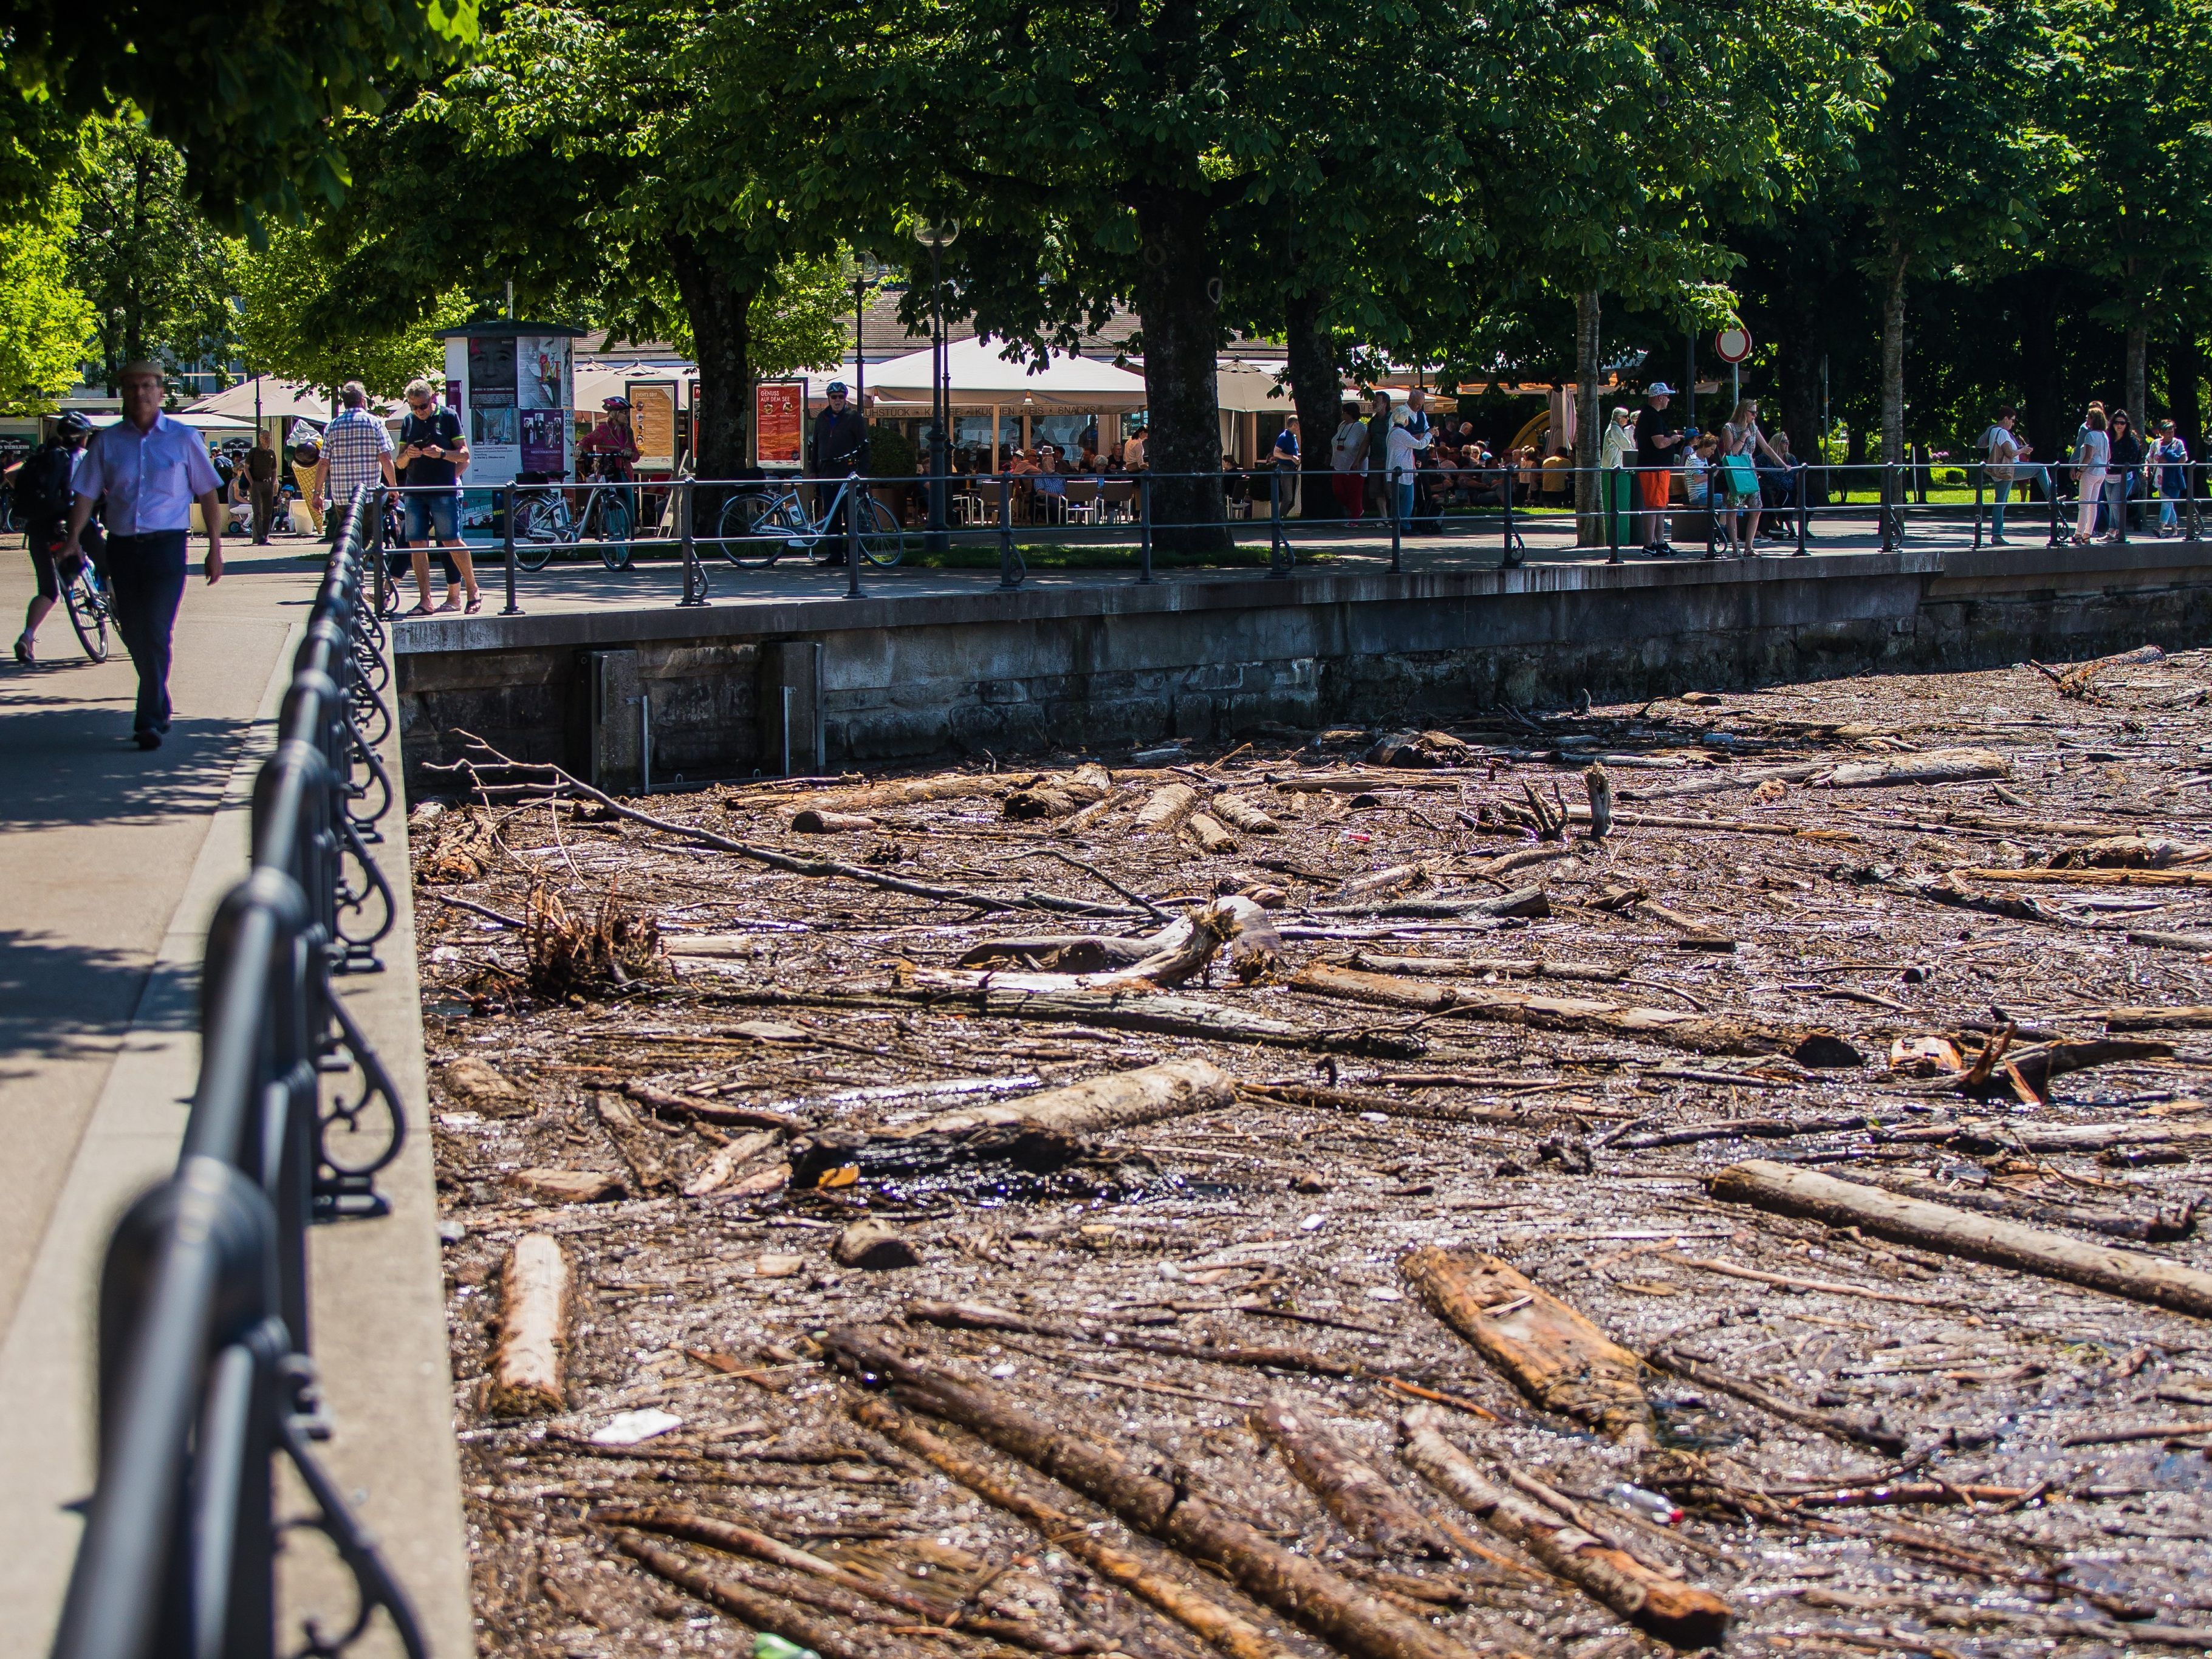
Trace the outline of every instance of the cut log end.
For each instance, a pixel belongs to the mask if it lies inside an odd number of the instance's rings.
[[[502,1268],[500,1333],[484,1390],[483,1407],[489,1415],[525,1418],[566,1410],[565,1369],[573,1279],[568,1260],[558,1241],[547,1234],[529,1234],[515,1243]]]

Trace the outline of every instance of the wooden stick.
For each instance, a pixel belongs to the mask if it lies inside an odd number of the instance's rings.
[[[1721,1368],[1695,1360],[1679,1351],[1662,1346],[1649,1351],[1644,1358],[1655,1368],[1701,1386],[1727,1393],[1775,1417],[1850,1443],[1865,1445],[1893,1456],[1901,1455],[1906,1445],[1905,1436],[1879,1425],[1863,1425],[1844,1417],[1795,1404],[1735,1376]]]
[[[1448,1540],[1374,1468],[1351,1453],[1304,1407],[1277,1400],[1252,1411],[1247,1421],[1255,1432],[1277,1449],[1293,1474],[1346,1529],[1388,1554],[1449,1559],[1454,1553]]]
[[[1681,1649],[1717,1646],[1724,1637],[1733,1613],[1721,1598],[1653,1568],[1490,1480],[1442,1433],[1442,1416],[1431,1407],[1419,1407],[1405,1414],[1401,1454],[1407,1462],[1434,1486],[1494,1531],[1520,1546],[1547,1568],[1644,1631]]]
[[[572,1276],[567,1257],[557,1240],[546,1234],[529,1234],[518,1240],[507,1255],[501,1272],[500,1334],[485,1388],[483,1407],[490,1415],[515,1417],[560,1412],[565,1409],[565,1367]]]
[[[2084,885],[2153,887],[2185,887],[2212,886],[2212,871],[2196,869],[2111,868],[2101,867],[2060,868],[2037,867],[2020,869],[1965,867],[1949,871],[1951,876],[1989,882],[2073,886]]]
[[[901,1354],[877,1334],[849,1327],[830,1330],[824,1343],[834,1357],[864,1376],[895,1383],[895,1399],[959,1425],[1105,1506],[1126,1523],[1220,1570],[1240,1589],[1357,1659],[1468,1659],[1468,1650],[1383,1599],[1317,1563],[1294,1553],[1184,1485],[1144,1473],[1111,1447],[1109,1435],[1075,1435],[1054,1429],[994,1390],[956,1378],[935,1364]]]
[[[823,1617],[796,1602],[703,1569],[683,1556],[631,1532],[619,1532],[615,1539],[618,1547],[658,1576],[733,1616],[755,1632],[774,1633],[803,1644],[827,1659],[916,1659],[921,1650],[893,1637],[857,1629],[841,1620]]]
[[[1004,1331],[1091,1343],[1115,1349],[1236,1365],[1275,1369],[1334,1376],[1358,1375],[1360,1367],[1304,1348],[1273,1345],[1231,1346],[1178,1341],[1113,1328],[1092,1328],[1031,1318],[976,1304],[923,1300],[908,1304],[902,1310],[904,1318],[951,1328]]]
[[[1626,1445],[1646,1449],[1656,1443],[1656,1423],[1638,1379],[1642,1366],[1638,1356],[1614,1343],[1574,1308],[1534,1285],[1508,1263],[1480,1252],[1424,1247],[1404,1257],[1400,1268],[1433,1311],[1537,1405],[1586,1423]]]
[[[2081,1243],[2054,1233],[1919,1200],[1901,1198],[1874,1188],[1762,1159],[1724,1168],[1707,1182],[1708,1192],[1721,1201],[1745,1203],[1773,1212],[1810,1218],[1837,1226],[1856,1226],[1876,1237],[2077,1285],[2201,1317],[2212,1317],[2212,1273],[2112,1247]]]
[[[1077,1516],[1046,1503],[961,1453],[949,1442],[884,1401],[866,1397],[853,1401],[848,1407],[854,1419],[929,1463],[985,1500],[1028,1522],[1055,1548],[1077,1559],[1106,1580],[1133,1594],[1235,1659],[1288,1659],[1283,1650],[1255,1626],[1205,1595],[1152,1570],[1138,1557],[1105,1544]]]
[[[804,1133],[809,1126],[804,1119],[769,1109],[702,1099],[630,1080],[623,1083],[622,1091],[632,1100],[655,1111],[669,1111],[709,1123],[781,1130],[793,1134]]]

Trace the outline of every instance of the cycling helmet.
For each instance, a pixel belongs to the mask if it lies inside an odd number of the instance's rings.
[[[841,380],[832,380],[825,390],[825,397],[834,397],[849,395],[849,390],[846,384]]]
[[[93,430],[92,422],[81,410],[71,410],[64,413],[58,422],[58,431],[64,436],[75,436],[88,434]]]
[[[626,398],[620,396],[611,396],[603,399],[602,409],[610,412],[618,410],[629,410],[631,406],[629,402]]]

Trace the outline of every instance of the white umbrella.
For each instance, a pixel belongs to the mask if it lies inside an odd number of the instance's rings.
[[[951,343],[948,348],[948,379],[954,404],[1019,406],[1025,401],[1036,409],[1093,410],[1142,408],[1147,401],[1143,378],[1103,362],[1052,351],[1042,362],[1010,361],[1001,356],[1003,343],[969,339]],[[927,402],[931,390],[932,353],[927,349],[870,366],[868,389],[888,398]]]

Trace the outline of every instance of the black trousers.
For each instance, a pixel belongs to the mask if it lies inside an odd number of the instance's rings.
[[[179,531],[108,538],[106,560],[115,625],[138,673],[138,689],[133,723],[134,732],[166,732],[171,721],[171,705],[167,690],[173,628],[185,581],[186,532]]]

